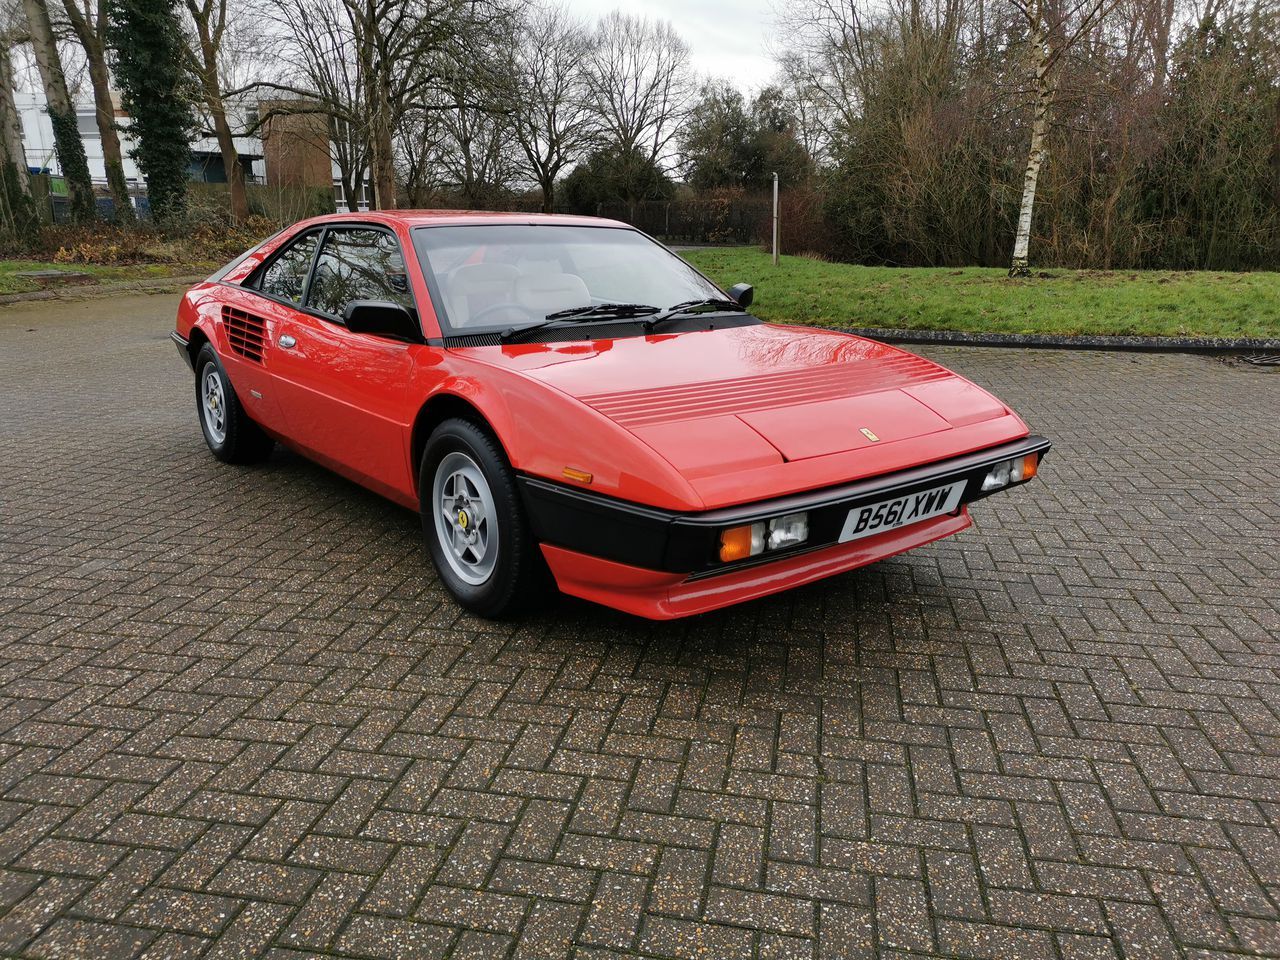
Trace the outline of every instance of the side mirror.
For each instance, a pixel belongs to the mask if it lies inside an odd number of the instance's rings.
[[[416,343],[422,342],[422,335],[418,323],[409,310],[399,304],[387,301],[369,300],[354,300],[347,303],[343,315],[344,324],[354,333],[362,333]]]
[[[744,307],[750,306],[753,301],[754,290],[752,285],[744,283],[739,283],[730,288],[728,292],[731,298]]]

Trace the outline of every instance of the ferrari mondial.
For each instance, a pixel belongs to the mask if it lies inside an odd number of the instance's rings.
[[[262,460],[278,442],[421,514],[427,544],[443,584],[462,606],[489,618],[509,614],[558,590],[646,617],[671,618],[704,612],[838,574],[961,531],[969,526],[968,503],[1033,478],[1050,444],[991,394],[930,361],[884,344],[829,331],[763,323],[750,314],[751,286],[722,289],[654,240],[622,223],[578,217],[398,211],[324,217],[299,223],[260,244],[184,295],[173,340],[195,375],[196,407],[204,437],[216,458],[236,464]]]

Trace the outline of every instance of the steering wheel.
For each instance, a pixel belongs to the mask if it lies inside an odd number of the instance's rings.
[[[469,324],[477,324],[490,314],[505,310],[519,310],[527,319],[543,319],[535,314],[522,304],[508,301],[492,305],[482,309],[469,318]]]

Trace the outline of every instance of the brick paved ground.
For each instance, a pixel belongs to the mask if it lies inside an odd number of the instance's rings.
[[[289,454],[258,470],[220,466],[202,448],[189,380],[166,339],[172,300],[137,297],[0,314],[0,952],[46,957],[209,956],[817,958],[884,956],[1134,957],[1280,955],[1280,375],[1192,357],[934,349],[928,352],[997,390],[1057,444],[1040,482],[979,506],[976,529],[906,557],[779,598],[677,625],[653,625],[570,601],[536,620],[500,627],[459,614],[423,562],[415,518]]]

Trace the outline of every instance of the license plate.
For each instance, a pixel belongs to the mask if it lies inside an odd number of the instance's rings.
[[[849,512],[838,542],[846,542],[905,526],[953,511],[958,507],[966,484],[965,479],[950,484],[863,506],[855,507]]]

